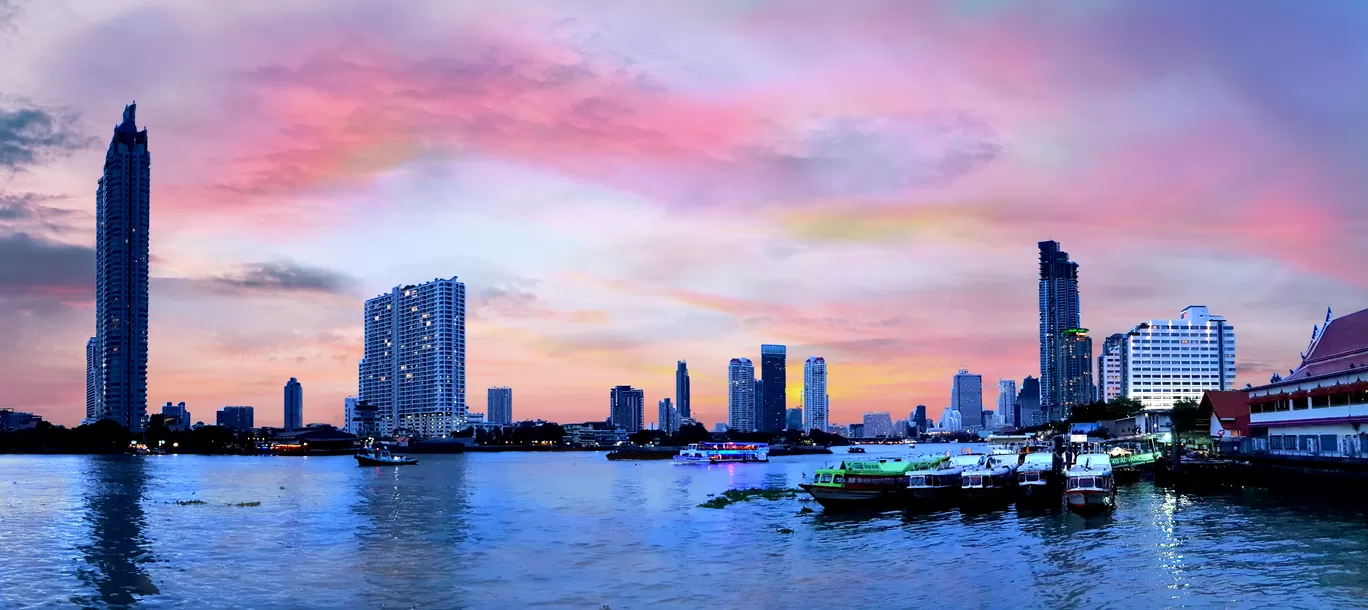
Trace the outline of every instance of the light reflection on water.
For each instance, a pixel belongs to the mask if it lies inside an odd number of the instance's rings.
[[[1205,496],[1179,494],[1143,482],[1122,488],[1115,513],[1086,517],[1051,509],[844,515],[799,512],[807,502],[754,500],[718,510],[696,508],[710,495],[735,487],[793,487],[816,467],[841,456],[781,457],[766,465],[676,466],[666,462],[609,462],[600,454],[502,454],[423,456],[419,466],[361,469],[349,458],[0,456],[0,607],[202,607],[223,608],[364,607],[420,608],[599,607],[805,606],[978,608],[1213,607],[1350,607],[1368,598],[1368,537],[1361,512],[1340,506],[1277,501],[1260,492]],[[907,453],[906,448],[880,447],[865,457]]]

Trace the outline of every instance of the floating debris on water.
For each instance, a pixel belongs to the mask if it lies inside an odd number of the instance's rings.
[[[202,505],[207,504],[207,502],[199,499],[194,499],[190,500],[178,500],[174,502],[177,505],[183,506],[192,505]]]
[[[782,527],[777,529],[777,533],[784,534],[791,534],[794,532],[791,528]]]
[[[815,511],[809,507],[802,507],[802,509],[797,513],[800,514],[807,514],[814,513]]]
[[[261,505],[261,501],[255,501],[251,502],[245,502],[237,503],[233,506],[240,507],[255,507]]]
[[[790,499],[797,497],[798,490],[792,489],[773,489],[749,488],[747,489],[735,489],[724,492],[719,496],[714,497],[710,494],[711,499],[697,506],[701,508],[721,509],[732,503],[743,502],[758,498],[770,500]]]

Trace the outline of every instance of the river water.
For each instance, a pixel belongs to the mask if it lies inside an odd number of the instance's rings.
[[[63,456],[0,456],[0,608],[135,607],[160,608],[634,608],[967,608],[1368,607],[1368,527],[1354,507],[1286,502],[1255,491],[1221,495],[1184,495],[1142,481],[1122,488],[1113,514],[1084,518],[1065,511],[999,511],[831,516],[801,499],[755,500],[716,510],[696,507],[711,495],[733,488],[795,486],[834,456],[782,457],[764,465],[676,466],[669,462],[608,462],[601,453],[424,455],[416,467],[362,468],[349,457]],[[877,447],[864,457],[910,454],[905,447]],[[946,444],[913,451],[945,451]]]

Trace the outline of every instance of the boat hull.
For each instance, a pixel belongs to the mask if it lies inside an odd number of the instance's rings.
[[[1115,507],[1115,494],[1110,492],[1095,490],[1071,490],[1065,494],[1066,502],[1071,510],[1078,512],[1095,512],[1109,510]]]
[[[830,510],[877,509],[897,508],[905,505],[909,496],[906,489],[854,489],[803,484],[799,486],[807,492],[823,507]]]
[[[390,466],[411,465],[416,464],[419,460],[412,458],[399,458],[392,460],[377,459],[372,457],[361,455],[356,455],[355,458],[360,466]]]

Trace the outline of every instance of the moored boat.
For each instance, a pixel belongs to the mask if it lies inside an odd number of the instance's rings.
[[[933,467],[945,458],[924,461],[905,461],[900,458],[863,461],[845,460],[835,467],[817,469],[811,482],[799,485],[825,508],[830,510],[860,508],[895,508],[904,505],[908,498],[908,472],[921,468]]]
[[[989,454],[981,465],[975,468],[967,469],[961,475],[963,502],[988,504],[1009,503],[1013,498],[1012,496],[1016,482],[1017,455],[1013,453]]]
[[[689,445],[672,458],[679,464],[709,464],[768,462],[769,447],[767,443],[723,442],[702,442]]]
[[[1111,466],[1115,475],[1121,477],[1138,478],[1139,473],[1152,470],[1157,467],[1162,455],[1156,441],[1157,437],[1151,434],[1110,441],[1106,444]]]
[[[1027,453],[1017,471],[1017,492],[1018,500],[1035,504],[1057,503],[1059,499],[1061,477],[1058,460],[1053,453],[1045,452]]]
[[[385,445],[379,445],[363,449],[355,454],[355,458],[360,466],[386,466],[409,465],[416,464],[419,460],[410,457],[393,455]]]
[[[1090,453],[1079,456],[1075,465],[1066,471],[1066,486],[1064,494],[1068,505],[1073,510],[1083,512],[1115,508],[1116,490],[1110,456],[1105,453]]]
[[[987,457],[981,454],[962,454],[948,457],[934,467],[921,469],[909,473],[908,489],[913,502],[929,505],[950,505],[960,497],[962,489],[962,473],[967,469],[975,469],[982,466]]]
[[[852,446],[847,449],[847,453],[852,454],[862,454],[866,453],[866,449],[862,447],[856,446]]]

